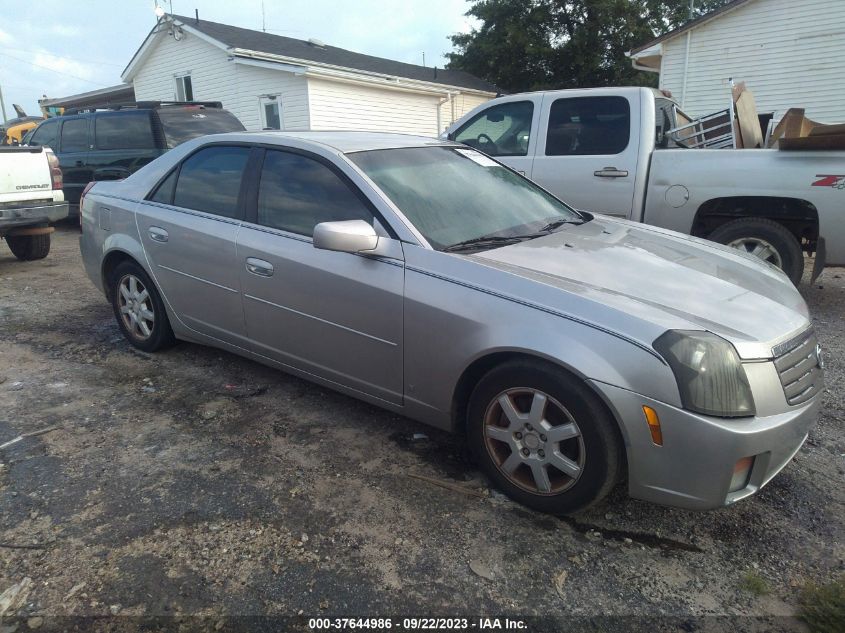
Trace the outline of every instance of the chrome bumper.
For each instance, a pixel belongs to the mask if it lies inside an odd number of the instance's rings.
[[[627,451],[629,493],[632,497],[675,507],[699,510],[712,509],[731,504],[758,491],[784,468],[801,447],[818,417],[821,398],[820,393],[803,405],[792,408],[788,412],[751,418],[729,419],[708,417],[686,411],[604,383],[592,382],[593,386],[601,393],[621,424]],[[746,485],[737,491],[730,491],[734,467],[738,461],[753,456],[754,462]],[[663,446],[654,445],[642,408],[643,404],[652,407],[659,416],[663,439]]]
[[[9,229],[49,224],[68,217],[69,207],[67,202],[57,202],[53,203],[40,203],[28,206],[24,202],[20,206],[10,207],[0,207],[0,234],[4,233]]]

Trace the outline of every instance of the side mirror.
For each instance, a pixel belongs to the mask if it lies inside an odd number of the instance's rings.
[[[378,246],[379,237],[372,225],[362,220],[349,220],[345,221],[324,222],[316,225],[313,234],[313,244],[315,248],[334,251],[353,253],[372,251]]]

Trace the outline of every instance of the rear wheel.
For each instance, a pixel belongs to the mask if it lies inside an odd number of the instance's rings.
[[[28,261],[42,259],[46,257],[49,253],[51,244],[50,233],[36,235],[10,235],[5,238],[9,247],[12,252],[19,260]]]
[[[162,300],[156,288],[144,270],[136,262],[126,261],[117,266],[110,278],[110,289],[115,316],[124,335],[133,346],[147,352],[154,352],[172,345],[175,340]]]
[[[620,477],[623,451],[615,423],[595,395],[578,379],[554,366],[524,361],[503,364],[490,371],[479,383],[471,396],[468,412],[468,432],[471,447],[481,467],[491,480],[513,499],[533,509],[558,515],[570,513],[596,502],[608,493]]]
[[[763,218],[741,218],[720,226],[709,235],[708,239],[733,247],[759,258],[783,270],[794,284],[798,285],[803,275],[804,265],[804,257],[800,243],[786,227],[774,221]]]

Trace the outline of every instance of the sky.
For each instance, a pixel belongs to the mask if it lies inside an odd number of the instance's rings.
[[[155,23],[154,0],[30,0],[24,3],[5,0],[0,28],[0,83],[8,117],[14,118],[13,103],[20,104],[28,114],[39,115],[37,100],[45,95],[54,99],[121,83],[120,74]],[[473,23],[464,15],[470,6],[468,0],[263,0],[157,0],[169,13],[192,16],[197,8],[200,18],[258,30],[262,29],[262,3],[267,32],[301,39],[317,38],[330,45],[410,63],[422,64],[424,51],[426,65],[443,67],[446,53],[451,50],[450,34],[469,31]]]

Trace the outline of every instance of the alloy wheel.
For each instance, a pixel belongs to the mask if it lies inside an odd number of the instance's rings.
[[[754,237],[746,237],[731,241],[726,245],[740,250],[774,265],[779,268],[783,269],[783,264],[781,256],[777,249],[770,243],[760,238]]]
[[[484,418],[485,447],[499,471],[517,486],[533,494],[550,495],[562,492],[573,486],[583,472],[586,456],[582,434],[572,414],[556,400],[542,391],[530,388],[512,388],[502,392],[488,405]]]
[[[120,279],[119,286],[118,305],[121,318],[126,329],[136,338],[140,340],[147,340],[152,334],[155,322],[155,315],[152,301],[149,293],[142,280],[132,274],[127,274]]]

